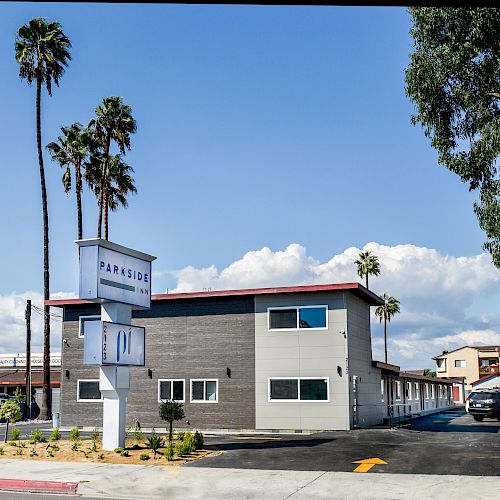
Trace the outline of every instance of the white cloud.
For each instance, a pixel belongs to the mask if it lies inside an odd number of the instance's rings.
[[[42,295],[38,292],[28,291],[21,293],[13,293],[4,295],[0,295],[0,353],[12,353],[25,352],[26,338],[26,323],[25,318],[26,300],[31,298],[32,302],[31,326],[32,336],[31,349],[33,353],[43,351],[43,316],[35,308],[42,308],[43,302]],[[61,347],[61,320],[54,316],[60,314],[60,310],[52,308],[51,327],[51,350],[56,351],[60,351]],[[76,294],[69,292],[57,292],[50,295],[52,299],[74,298]]]
[[[500,344],[500,316],[497,310],[483,310],[475,316],[468,315],[468,309],[487,295],[499,293],[500,271],[492,266],[489,254],[455,257],[442,254],[436,250],[412,245],[387,246],[372,242],[364,246],[363,250],[370,250],[378,256],[381,264],[381,276],[370,278],[370,289],[380,294],[385,292],[398,298],[401,303],[401,313],[389,324],[389,361],[400,365],[404,368],[433,367],[431,357],[437,355],[443,349],[455,348],[465,344]],[[232,289],[270,286],[349,282],[359,280],[353,263],[361,249],[352,246],[324,263],[307,254],[306,248],[294,242],[283,251],[273,251],[267,247],[246,253],[243,257],[219,271],[214,265],[199,269],[190,266],[172,273],[178,282],[173,292],[197,291],[204,288],[221,289]],[[372,325],[374,356],[383,360],[383,343],[380,338],[382,328],[374,318]]]

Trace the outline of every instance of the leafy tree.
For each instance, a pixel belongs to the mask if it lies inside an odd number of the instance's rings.
[[[390,322],[391,318],[396,314],[400,312],[399,301],[393,297],[388,295],[384,293],[381,297],[384,301],[384,305],[377,307],[375,311],[376,316],[378,316],[380,321],[384,320],[384,337],[385,359],[386,364],[388,359],[387,354],[387,322]]]
[[[359,252],[358,258],[355,262],[357,269],[357,273],[360,278],[365,277],[366,283],[366,287],[368,290],[368,276],[371,275],[378,276],[380,273],[380,266],[379,261],[377,256],[368,251],[364,252]]]
[[[46,87],[48,94],[52,96],[52,83],[58,84],[71,58],[69,51],[71,43],[62,30],[62,26],[57,22],[48,21],[43,18],[36,18],[19,28],[16,38],[15,47],[15,56],[19,66],[19,75],[21,79],[25,79],[30,86],[34,81],[36,85],[36,127],[38,158],[42,200],[43,222],[43,250],[44,272],[44,301],[48,301],[50,292],[49,277],[49,223],[46,185],[42,149],[41,124],[41,102],[42,84]],[[50,323],[49,306],[44,306],[44,357],[43,368],[42,397],[40,419],[49,419],[51,415],[50,382]]]
[[[60,167],[65,169],[62,179],[63,184],[66,194],[70,193],[72,182],[71,165],[75,171],[75,188],[77,207],[78,239],[83,239],[82,206],[81,196],[82,192],[82,170],[89,155],[90,149],[91,132],[88,128],[84,128],[80,123],[74,123],[68,127],[61,127],[62,136],[58,137],[55,142],[48,143],[47,147],[54,161],[58,163]]]
[[[134,171],[132,167],[124,162],[121,155],[110,156],[108,160],[107,174],[105,182],[105,190],[107,191],[105,212],[107,215],[109,209],[114,212],[121,206],[127,208],[128,204],[127,195],[137,193],[134,181],[131,175]],[[104,161],[103,155],[98,154],[94,154],[87,165],[85,176],[87,182],[96,196],[99,206],[102,199],[102,191],[101,187],[103,178],[102,172]],[[109,222],[108,215],[105,216],[105,240],[108,236]]]
[[[429,377],[436,377],[436,372],[431,370],[432,369],[424,369],[424,371],[423,375]]]
[[[487,239],[482,247],[491,253],[494,265],[500,268],[500,184],[498,159],[500,152],[500,9],[491,7],[419,7],[410,9],[410,15],[413,22],[412,34],[414,41],[414,47],[406,73],[406,93],[416,106],[416,113],[412,118],[412,124],[420,123],[433,148],[437,150],[439,163],[458,175],[462,181],[468,184],[470,191],[479,191],[479,200],[474,205],[474,210]]]
[[[102,221],[104,208],[104,238],[108,239],[107,229],[108,229],[107,221],[109,204],[108,199],[109,194],[107,181],[109,173],[110,152],[111,142],[115,142],[119,149],[121,154],[125,154],[126,149],[130,150],[130,135],[136,132],[136,123],[132,115],[132,110],[130,106],[123,104],[123,99],[120,97],[112,96],[104,99],[101,105],[96,108],[95,112],[97,117],[90,123],[94,128],[96,137],[100,144],[101,150],[104,160],[102,163],[101,184],[105,187],[100,191],[99,206],[98,229],[98,237],[101,238]]]
[[[19,405],[13,400],[6,400],[0,407],[0,419],[2,418],[6,420],[6,424],[4,438],[4,442],[7,442],[9,424],[14,423],[21,419],[21,410]]]
[[[172,432],[173,422],[181,420],[185,417],[183,406],[183,404],[172,400],[166,400],[161,402],[159,409],[159,414],[161,419],[169,423],[169,442],[173,441],[172,440]]]

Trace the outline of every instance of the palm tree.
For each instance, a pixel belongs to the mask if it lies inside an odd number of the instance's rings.
[[[96,138],[101,142],[102,154],[104,159],[101,176],[103,180],[101,184],[105,187],[100,191],[99,206],[98,229],[98,237],[101,238],[101,233],[103,213],[104,207],[104,238],[108,240],[108,207],[110,207],[108,200],[109,193],[107,188],[108,184],[107,180],[109,165],[111,141],[114,141],[120,150],[121,154],[125,154],[126,149],[130,150],[130,135],[136,132],[136,123],[132,115],[132,109],[127,105],[123,104],[123,98],[112,96],[104,99],[101,105],[97,107],[95,111],[97,118],[91,122],[95,129]]]
[[[357,273],[359,277],[363,278],[365,275],[366,283],[366,287],[368,290],[368,277],[370,274],[376,276],[380,275],[380,266],[379,261],[377,256],[372,254],[369,250],[365,252],[359,252],[358,259],[354,262],[357,266]]]
[[[36,85],[36,127],[38,159],[42,199],[43,223],[44,301],[48,301],[50,292],[49,277],[49,229],[47,197],[42,149],[41,124],[41,98],[42,84],[46,87],[48,94],[52,96],[52,81],[58,86],[61,77],[71,58],[69,51],[71,44],[69,40],[62,31],[62,26],[56,22],[49,22],[42,18],[36,18],[19,28],[16,38],[15,49],[15,56],[19,66],[19,75],[21,79],[25,79],[30,86],[34,81]],[[44,305],[44,351],[42,397],[40,419],[49,419],[51,415],[50,382],[50,325],[49,306]]]
[[[387,322],[390,322],[391,318],[396,314],[400,312],[399,301],[395,298],[384,293],[381,298],[383,299],[384,305],[377,307],[374,313],[379,317],[380,321],[384,320],[384,335],[385,357],[385,363],[387,363]]]
[[[62,135],[57,138],[56,142],[52,142],[46,146],[51,155],[53,160],[59,164],[61,168],[66,168],[62,180],[66,194],[70,192],[72,183],[71,164],[75,170],[75,188],[77,205],[78,239],[83,239],[82,206],[82,202],[81,198],[82,190],[82,170],[89,154],[91,133],[89,129],[84,127],[78,123],[74,123],[69,127],[61,127]]]
[[[106,214],[108,207],[112,212],[117,211],[120,206],[127,208],[128,204],[127,195],[137,193],[134,180],[130,174],[134,172],[133,168],[124,162],[120,154],[108,157],[108,174],[106,179],[107,205],[104,209]],[[85,178],[95,195],[100,206],[102,188],[102,172],[104,161],[103,155],[95,155],[91,157],[85,171]],[[105,222],[105,234],[107,240],[109,224],[107,216]]]

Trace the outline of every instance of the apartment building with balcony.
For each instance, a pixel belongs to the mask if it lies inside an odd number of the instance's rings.
[[[445,351],[440,355],[433,358],[436,362],[436,373],[437,377],[456,379],[462,378],[464,382],[464,387],[467,395],[473,388],[472,384],[484,378],[500,373],[500,346],[466,346],[450,351]]]

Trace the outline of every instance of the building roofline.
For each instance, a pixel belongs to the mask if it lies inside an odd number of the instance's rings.
[[[489,375],[472,382],[471,381],[471,385],[475,385],[475,384],[484,382],[494,378],[500,377],[500,373],[495,373],[490,375]]]
[[[433,360],[440,359],[450,354],[466,348],[475,349],[475,350],[492,351],[500,351],[500,346],[485,345],[473,346],[466,345],[456,349],[452,350],[440,355],[436,356],[432,358]]]
[[[201,298],[224,297],[250,296],[272,294],[306,293],[317,292],[324,292],[344,290],[349,291],[372,306],[383,305],[383,300],[373,292],[369,290],[359,283],[356,282],[352,283],[326,284],[261,288],[222,290],[159,294],[153,294],[151,298],[153,302],[162,301]],[[59,307],[74,305],[93,304],[94,302],[88,300],[76,299],[55,299],[45,301],[45,305]]]

